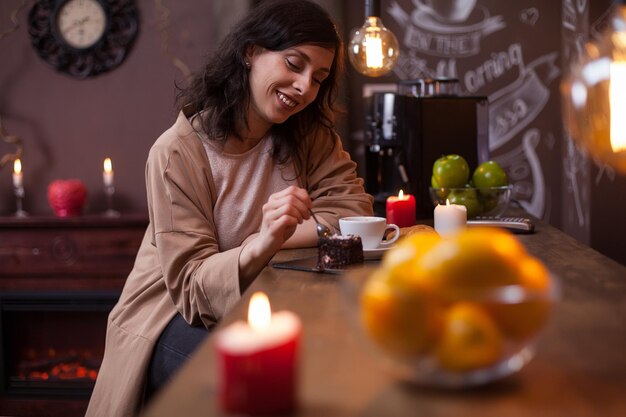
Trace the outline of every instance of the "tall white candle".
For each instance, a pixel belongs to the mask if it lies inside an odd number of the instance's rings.
[[[114,182],[114,173],[112,169],[112,162],[110,158],[105,158],[104,163],[103,180],[105,187],[112,187]]]
[[[19,188],[23,186],[23,177],[21,160],[18,157],[14,162],[13,181],[13,185],[15,188]]]
[[[446,205],[436,205],[434,212],[434,228],[443,237],[449,236],[455,234],[466,226],[467,218],[467,211],[466,207],[462,205],[450,204],[448,200],[446,200]]]

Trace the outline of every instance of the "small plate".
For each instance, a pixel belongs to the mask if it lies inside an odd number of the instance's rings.
[[[388,247],[381,247],[374,249],[363,249],[363,253],[365,261],[366,260],[376,260],[381,259],[384,253],[395,246],[396,245],[392,245]]]

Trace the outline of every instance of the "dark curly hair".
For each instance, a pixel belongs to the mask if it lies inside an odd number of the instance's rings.
[[[247,47],[254,45],[273,51],[280,51],[300,44],[311,44],[334,50],[335,56],[328,76],[321,84],[316,99],[303,110],[287,119],[284,123],[274,125],[270,132],[273,138],[273,158],[281,164],[292,158],[298,166],[301,162],[298,151],[299,139],[315,133],[320,128],[332,129],[334,125],[335,102],[339,82],[344,70],[344,59],[343,42],[331,17],[322,7],[308,0],[275,0],[262,2],[250,11],[248,15],[233,28],[207,62],[203,70],[194,75],[188,87],[178,91],[177,100],[180,109],[189,105],[197,112],[203,112],[201,127],[211,140],[222,140],[231,135],[239,137],[236,126],[247,125],[247,109],[250,98],[248,70],[245,63]]]

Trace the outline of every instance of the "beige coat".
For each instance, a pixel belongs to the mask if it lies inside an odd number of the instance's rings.
[[[218,251],[215,222],[212,209],[216,198],[212,175],[204,147],[182,111],[175,124],[158,139],[150,151],[146,167],[146,181],[150,222],[138,253],[134,267],[127,280],[120,299],[109,316],[104,358],[86,416],[135,416],[141,409],[147,370],[155,342],[164,328],[178,310],[189,323],[210,326],[226,314],[240,298],[238,259],[243,246],[222,252]],[[372,198],[364,192],[362,179],[356,177],[355,164],[343,150],[337,136],[327,131],[305,141],[305,170],[299,180],[300,186],[308,190],[313,200],[313,207],[331,224],[337,226],[340,216],[372,214]],[[337,145],[332,150],[333,140]]]

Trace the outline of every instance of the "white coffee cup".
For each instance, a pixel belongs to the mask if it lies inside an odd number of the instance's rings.
[[[390,247],[400,237],[400,230],[398,226],[394,224],[387,224],[385,217],[365,216],[355,216],[353,217],[347,217],[339,219],[340,230],[342,235],[357,235],[361,237],[363,249],[368,250]],[[383,241],[383,238],[387,230],[396,230],[395,235],[390,239]]]

